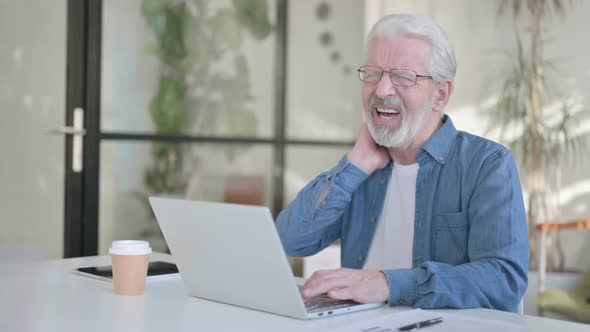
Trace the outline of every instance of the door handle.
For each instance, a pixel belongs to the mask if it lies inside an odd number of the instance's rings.
[[[72,171],[78,173],[83,170],[83,138],[87,131],[84,128],[84,110],[81,108],[75,108],[73,114],[73,126],[65,126],[54,129],[49,131],[48,134],[55,135],[73,135],[72,150]]]
[[[69,135],[80,135],[84,136],[86,134],[86,130],[84,129],[79,130],[69,126],[64,126],[62,127],[56,128],[49,131],[48,133],[54,135],[58,135],[62,134]]]

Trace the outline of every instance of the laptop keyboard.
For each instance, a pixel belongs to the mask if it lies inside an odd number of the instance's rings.
[[[358,303],[354,301],[348,300],[338,300],[330,298],[327,294],[322,294],[314,297],[309,300],[304,302],[307,312],[314,312],[335,309],[357,305]],[[298,288],[301,290],[301,286]]]

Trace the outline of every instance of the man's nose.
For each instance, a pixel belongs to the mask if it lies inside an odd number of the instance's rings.
[[[397,94],[395,87],[392,83],[388,73],[383,73],[383,75],[381,79],[377,84],[376,88],[375,93],[379,98],[383,98],[387,96],[391,96]]]

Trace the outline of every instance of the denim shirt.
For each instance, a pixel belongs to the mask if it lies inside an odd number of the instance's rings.
[[[528,232],[521,187],[514,159],[510,151],[497,143],[455,129],[451,119],[445,115],[442,126],[420,150],[416,158],[420,166],[416,180],[415,215],[412,268],[384,270],[390,289],[389,305],[408,305],[421,308],[468,308],[483,307],[515,312],[527,287],[529,256]],[[387,185],[392,173],[393,162],[369,175],[351,163],[345,155],[333,169],[321,174],[300,191],[296,199],[278,215],[276,226],[287,256],[312,256],[340,238],[342,267],[360,269],[364,266],[384,203]],[[322,195],[329,186],[328,195]]]

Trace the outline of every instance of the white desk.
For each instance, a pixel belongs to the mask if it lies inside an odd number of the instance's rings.
[[[148,284],[145,295],[136,297],[113,296],[111,283],[71,274],[71,270],[77,267],[111,264],[109,256],[101,256],[53,261],[24,265],[0,265],[0,331],[14,332],[21,331],[123,331],[128,332],[151,331],[241,331],[324,331],[357,323],[364,319],[372,319],[405,309],[387,307],[361,312],[307,321],[303,321],[209,301],[187,296],[181,279],[155,281]],[[589,326],[544,318],[520,315],[485,309],[453,310],[452,312],[461,314],[518,323],[533,331],[590,331]],[[150,259],[172,261],[171,256],[154,253]]]

